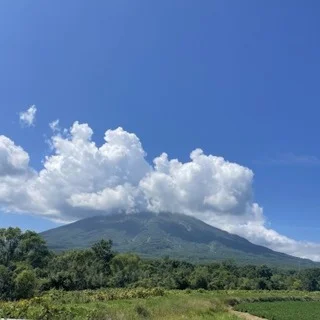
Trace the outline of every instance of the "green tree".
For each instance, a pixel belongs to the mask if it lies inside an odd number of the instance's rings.
[[[17,251],[18,246],[21,239],[22,231],[18,228],[10,228],[6,229],[0,229],[0,264],[7,266],[18,258]]]
[[[91,248],[97,261],[100,262],[101,265],[104,272],[109,272],[110,270],[110,263],[111,259],[115,256],[115,254],[112,249],[112,240],[105,240],[103,239],[98,242],[94,244],[93,244],[92,248]]]
[[[112,260],[110,265],[112,277],[110,283],[111,281],[112,286],[121,287],[125,287],[139,280],[142,269],[141,264],[140,266],[141,261],[140,257],[134,254],[119,254],[115,256]]]
[[[35,274],[33,270],[23,270],[22,272],[18,274],[14,280],[15,288],[15,294],[18,299],[22,298],[26,299],[27,298],[31,298],[34,294],[37,287],[37,280]]]
[[[209,275],[208,268],[203,266],[198,266],[191,275],[190,284],[193,289],[198,289],[202,288],[203,289],[207,289],[208,287],[208,283]]]
[[[0,300],[10,298],[12,295],[12,287],[13,289],[12,281],[12,277],[11,273],[8,268],[3,265],[0,265]]]
[[[45,266],[48,261],[49,251],[44,240],[36,233],[31,231],[27,231],[20,236],[20,240],[17,248],[18,254],[19,252],[20,259],[30,264],[34,268],[40,268]]]
[[[273,274],[272,270],[267,266],[265,265],[261,265],[263,266],[258,267],[257,271],[257,275],[259,278],[263,278],[265,280],[270,280]]]
[[[99,287],[99,281],[97,280],[99,271],[98,266],[95,259],[92,250],[77,250],[66,252],[55,257],[50,264],[49,277],[49,282],[51,286],[58,289],[73,290],[93,289]]]

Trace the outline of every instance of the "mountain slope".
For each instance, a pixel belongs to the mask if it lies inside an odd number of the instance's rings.
[[[146,212],[132,215],[121,214],[106,216],[98,216],[81,220],[74,223],[46,231],[41,234],[51,249],[59,251],[68,249],[89,247],[95,242],[103,238],[113,240],[115,250],[121,252],[134,252],[145,257],[154,257],[169,256],[173,258],[186,260],[194,262],[208,262],[232,259],[239,263],[264,264],[295,268],[317,266],[318,264],[306,259],[302,259],[273,251],[265,247],[256,245],[241,237],[221,230],[192,217],[179,214],[164,213],[156,214]]]

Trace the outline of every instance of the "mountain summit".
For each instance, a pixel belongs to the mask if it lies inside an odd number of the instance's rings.
[[[265,264],[273,266],[291,267],[292,268],[317,266],[318,264],[309,260],[295,257],[282,253],[277,252],[262,246],[256,245],[241,237],[211,226],[195,218],[183,214],[141,212],[134,214],[117,214],[106,216],[97,216],[80,220],[70,224],[46,231],[41,234],[48,244],[49,248],[58,251],[69,249],[86,248],[103,238],[113,240],[115,250],[121,252],[133,252],[148,258],[168,256],[172,258],[204,263],[232,259],[241,264]]]

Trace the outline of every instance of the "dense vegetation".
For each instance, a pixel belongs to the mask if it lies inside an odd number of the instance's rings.
[[[177,289],[232,290],[236,289],[253,290],[300,290],[315,291],[320,289],[320,269],[307,269],[300,271],[281,270],[264,266],[256,266],[252,265],[240,266],[230,262],[203,264],[193,264],[168,258],[148,260],[142,259],[137,255],[128,253],[116,254],[113,250],[111,241],[102,240],[93,245],[90,249],[68,251],[59,254],[55,254],[49,251],[43,239],[36,232],[27,231],[23,233],[20,229],[14,228],[0,229],[0,300],[11,300],[31,297],[42,292],[52,289],[61,289],[66,291],[107,288],[150,288]]]
[[[296,319],[311,320],[320,319],[320,303],[315,301],[275,301],[273,302],[266,302],[244,303],[239,304],[235,309],[242,311],[271,320],[289,320]]]

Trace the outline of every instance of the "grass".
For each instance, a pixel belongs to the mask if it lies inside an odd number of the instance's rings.
[[[279,303],[286,309],[298,303],[312,304],[311,300],[320,300],[320,293],[314,293],[283,291],[207,291],[203,290],[193,291],[189,290],[183,291],[164,291],[160,289],[141,289],[111,289],[92,291],[88,290],[71,292],[53,291],[48,292],[41,296],[28,300],[23,300],[15,302],[0,302],[0,317],[22,318],[40,320],[69,320],[73,319],[78,320],[82,319],[91,320],[126,320],[153,319],[180,320],[184,319],[205,320],[209,319],[224,320],[235,320],[239,318],[227,312],[229,305],[237,305],[237,308],[255,308],[252,306],[267,305],[272,306],[274,302]],[[299,317],[299,319],[310,319],[305,317]],[[268,318],[272,319],[283,319],[281,318]],[[290,318],[282,318],[285,320]]]
[[[212,300],[212,299],[193,294],[187,296],[179,295],[172,295],[170,294],[162,297],[153,297],[141,300],[142,299],[122,300],[112,301],[106,308],[105,314],[108,314],[113,319],[119,320],[122,319],[152,319],[156,320],[161,319],[172,320],[193,319],[197,320],[199,319],[236,320],[237,318],[227,313],[225,307],[219,304],[215,305]]]
[[[271,320],[287,320],[298,319],[309,320],[320,319],[320,302],[316,301],[276,301],[274,302],[266,302],[244,303],[239,304],[236,308],[239,311],[247,312],[251,314]]]
[[[16,317],[32,319],[65,319],[112,320],[165,319],[169,320],[190,319],[200,320],[201,319],[234,320],[238,318],[227,313],[227,309],[220,299],[215,298],[212,294],[195,292],[188,293],[182,292],[169,292],[156,296],[152,295],[142,298],[136,298],[136,290],[132,290],[132,294],[133,298],[128,298],[127,294],[122,295],[126,298],[119,298],[122,290],[115,290],[120,295],[116,297],[107,290],[98,292],[91,291],[81,292],[52,292],[39,298],[10,303],[4,303],[0,304],[0,316],[5,317]],[[130,289],[124,292],[131,293]]]

